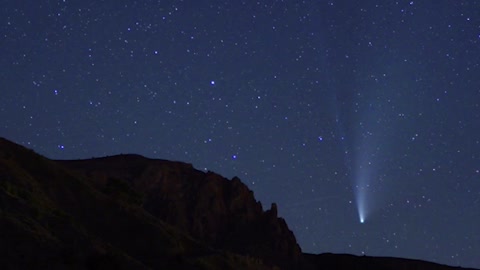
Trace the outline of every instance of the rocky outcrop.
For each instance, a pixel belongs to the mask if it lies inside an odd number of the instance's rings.
[[[291,265],[299,260],[301,251],[293,234],[289,229],[284,219],[277,217],[277,206],[273,203],[270,210],[263,211],[261,203],[255,200],[253,192],[236,177],[230,180],[212,172],[203,172],[195,169],[189,164],[160,160],[153,160],[134,155],[122,155],[98,159],[59,162],[69,167],[81,171],[96,180],[96,185],[107,185],[110,179],[115,178],[128,183],[137,192],[144,194],[142,205],[145,210],[164,221],[184,231],[215,248],[259,258],[270,264],[275,264],[284,266]]]
[[[114,176],[102,178],[102,185],[92,185],[96,180],[68,169],[61,165],[0,137],[0,269],[272,269],[255,260],[248,257],[213,249],[209,246],[191,237],[187,234],[153,216],[141,207],[142,197],[119,178]]]
[[[272,204],[269,210],[264,211],[260,203],[255,200],[252,192],[237,178],[228,180],[212,172],[201,172],[186,163],[149,159],[136,155],[124,155],[88,160],[66,161],[53,161],[0,137],[0,269],[253,269],[257,270],[290,269],[310,270],[319,269],[429,269],[433,270],[462,269],[421,261],[396,258],[385,258],[336,254],[302,254],[293,234],[283,219],[278,216],[277,204]]]

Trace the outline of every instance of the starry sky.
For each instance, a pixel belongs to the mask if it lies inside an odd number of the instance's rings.
[[[228,177],[238,176],[250,187],[266,209],[275,201],[304,252],[315,253],[330,252],[414,258],[446,264],[480,268],[480,95],[480,1],[427,0],[421,1],[215,1],[52,0],[26,1],[2,0],[0,11],[0,135],[54,159],[74,159],[128,153],[192,163],[197,169],[214,171]]]

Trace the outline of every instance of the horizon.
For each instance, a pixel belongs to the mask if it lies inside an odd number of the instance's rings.
[[[40,155],[54,162],[59,161],[92,161],[100,159],[105,159],[119,157],[140,157],[148,161],[163,161],[176,163],[178,162],[187,165],[193,165],[189,163],[184,161],[175,161],[164,159],[147,157],[139,154],[131,153],[122,153],[106,156],[93,157],[89,158],[74,159],[58,160],[52,159],[48,157],[36,152],[35,150],[19,144],[13,141],[3,137],[0,137],[0,139],[3,139],[10,143],[13,143],[25,148],[25,149],[30,150],[37,155]],[[423,261],[429,263],[433,263],[441,265],[445,265],[447,264],[440,264],[436,262],[415,258],[406,257],[386,256],[378,256],[374,254],[368,254],[364,253],[360,254],[344,253],[334,253],[327,251],[319,253],[310,253],[303,251],[301,252],[305,254],[318,255],[336,255],[345,256],[366,257],[375,258],[396,259],[400,259],[406,261]],[[265,208],[263,203],[254,196],[254,198],[262,207],[262,211],[266,212],[270,208]],[[216,174],[222,178],[227,181],[232,181],[233,178],[227,178],[213,171],[207,171],[210,172]],[[200,170],[192,166],[192,169],[199,171],[203,173],[208,173],[206,171]],[[459,265],[447,265],[453,267],[459,266],[465,269],[465,266]],[[246,184],[240,179],[244,185]],[[272,205],[275,203],[273,201]],[[287,224],[288,227],[288,221]]]

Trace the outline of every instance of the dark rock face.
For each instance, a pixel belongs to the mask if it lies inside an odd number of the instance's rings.
[[[292,267],[300,259],[301,251],[294,236],[283,219],[277,217],[277,209],[274,203],[271,209],[264,212],[260,203],[255,200],[253,193],[236,177],[231,180],[226,179],[214,172],[203,172],[196,170],[189,164],[160,160],[151,160],[139,156],[127,155],[106,158],[74,161],[60,161],[63,165],[80,171],[99,180],[97,184],[107,185],[109,178],[117,178],[129,183],[134,190],[144,194],[143,207],[150,213],[164,221],[187,232],[197,239],[207,243],[213,247],[245,255],[261,258],[270,264],[278,264]]]
[[[0,269],[258,269],[271,269],[258,261],[247,257],[216,250],[192,238],[185,233],[156,218],[141,207],[141,195],[129,188],[128,184],[113,176],[101,180],[102,188],[93,184],[97,179],[89,178],[68,169],[31,151],[0,138]]]
[[[150,159],[135,155],[123,155],[88,160],[66,161],[53,161],[0,137],[0,269],[253,269],[257,270],[290,269],[312,270],[317,269],[420,269],[435,270],[460,269],[417,260],[330,254],[302,254],[293,234],[283,219],[278,216],[276,203],[269,210],[263,211],[261,204],[255,200],[252,192],[237,178],[229,180],[211,172],[204,173],[185,163]]]

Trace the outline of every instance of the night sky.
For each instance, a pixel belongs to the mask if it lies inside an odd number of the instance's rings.
[[[423,1],[154,1],[89,0],[36,1],[2,0],[0,10],[0,135],[53,159],[76,159],[135,152],[148,157],[184,161],[201,170],[210,170],[228,177],[238,176],[250,187],[266,209],[275,201],[304,252],[315,253],[331,252],[414,258],[467,267],[480,267],[480,1],[427,0]]]

